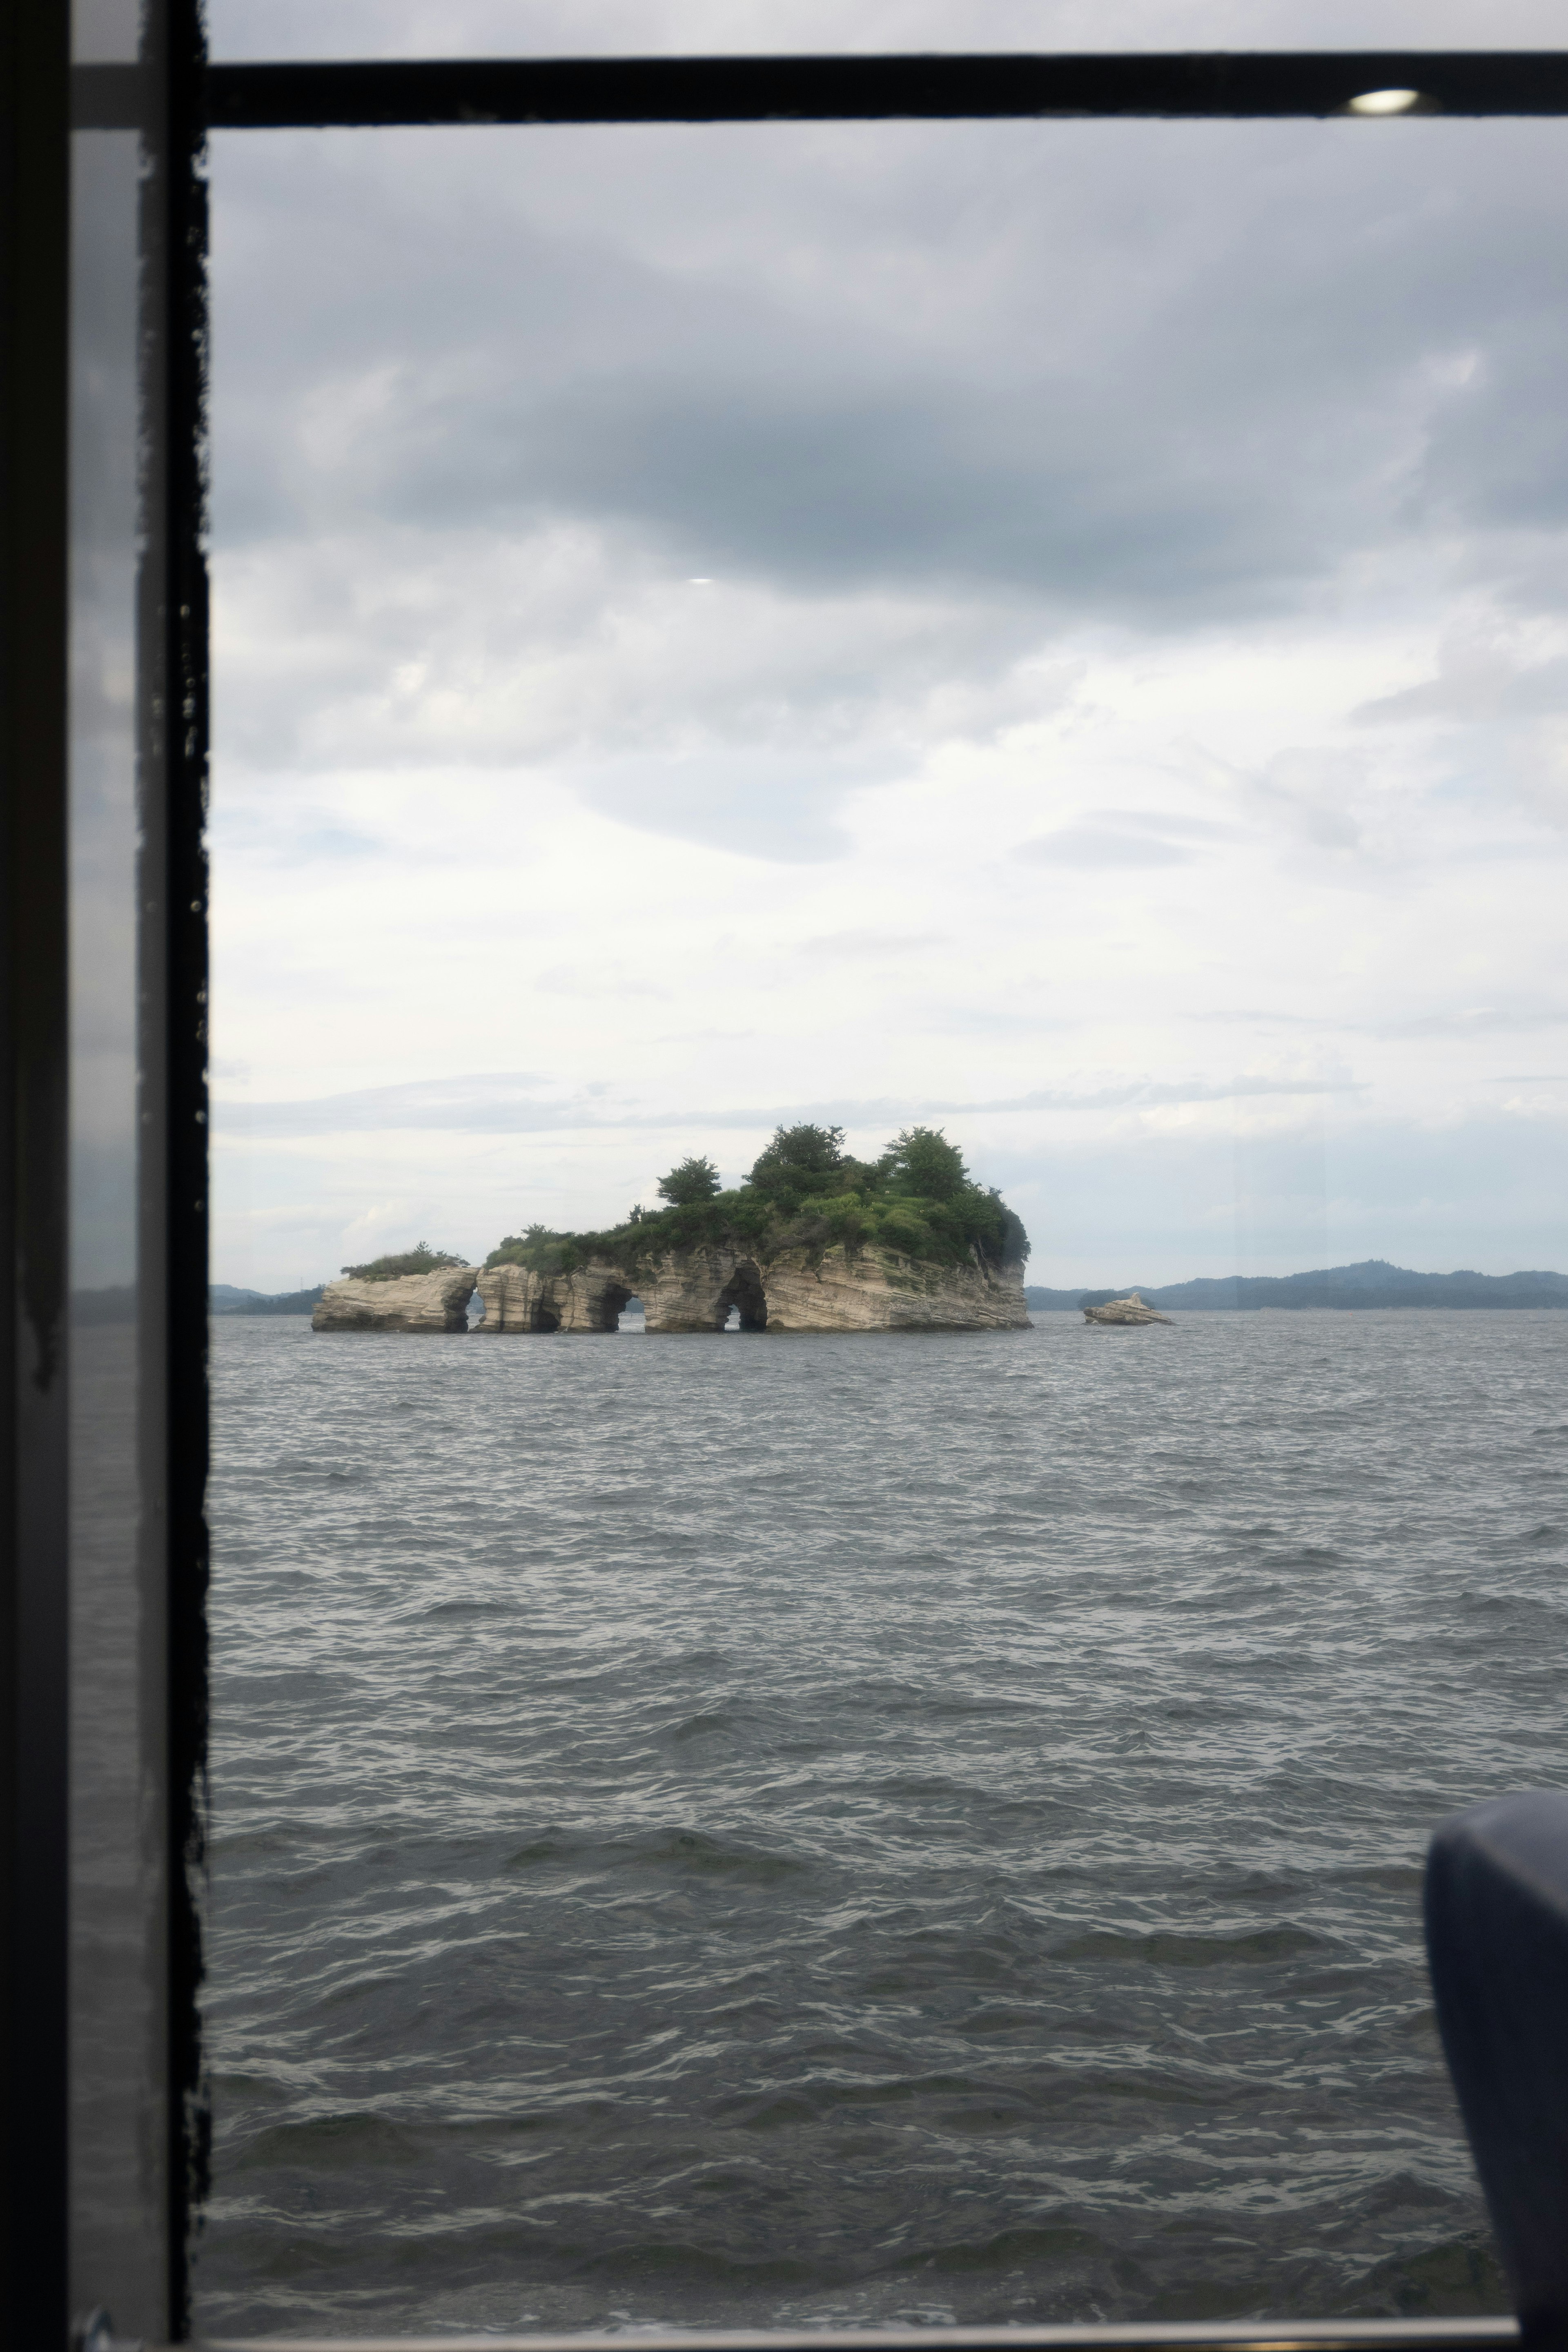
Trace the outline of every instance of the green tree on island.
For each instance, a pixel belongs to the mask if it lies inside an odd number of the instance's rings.
[[[343,1276],[372,1282],[385,1281],[460,1266],[468,1261],[447,1253],[433,1250],[427,1242],[420,1241],[412,1250],[399,1254],[388,1254],[362,1265],[343,1266],[341,1270]]]
[[[840,1171],[858,1163],[846,1161],[842,1148],[845,1130],[840,1127],[826,1128],[804,1122],[790,1129],[780,1126],[751,1171],[749,1183],[763,1192],[805,1192],[824,1189],[824,1180],[835,1179]]]
[[[940,1131],[919,1126],[900,1132],[878,1163],[884,1171],[890,1189],[920,1198],[949,1202],[961,1197],[970,1180],[961,1153]]]
[[[689,1157],[658,1181],[657,1192],[666,1202],[677,1207],[714,1199],[721,1192],[719,1171],[709,1158]],[[631,1222],[641,1222],[640,1213],[635,1211]]]
[[[735,1247],[764,1260],[787,1249],[805,1249],[816,1263],[829,1248],[843,1248],[852,1258],[867,1247],[913,1260],[955,1265],[975,1257],[989,1267],[1021,1264],[1029,1252],[1024,1226],[997,1192],[973,1181],[960,1150],[939,1130],[919,1126],[900,1132],[876,1161],[862,1161],[845,1151],[843,1128],[804,1122],[776,1129],[742,1185],[724,1192],[711,1160],[691,1157],[668,1172],[657,1188],[665,1206],[650,1211],[638,1205],[622,1224],[605,1233],[558,1234],[536,1224],[505,1238],[486,1262],[490,1266],[512,1262],[542,1274],[569,1271],[598,1254],[631,1266],[673,1250],[709,1244]]]

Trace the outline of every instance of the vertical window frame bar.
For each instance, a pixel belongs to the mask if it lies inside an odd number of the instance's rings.
[[[168,1507],[166,1616],[168,2305],[171,2336],[184,2341],[190,2327],[190,2245],[208,2182],[211,2122],[199,2019],[207,1821],[209,1538],[205,1507],[209,1459],[209,1206],[208,1138],[209,866],[206,843],[210,730],[207,495],[208,305],[207,301],[206,56],[201,0],[164,0],[166,204],[159,447],[163,467],[161,738],[149,762],[163,794],[163,840],[142,850],[150,887],[143,894],[154,984],[143,991],[144,1066],[163,1086],[162,1117],[147,1120],[148,1149],[162,1164],[143,1167],[142,1250],[159,1267],[165,1323],[142,1342],[163,1352],[153,1370],[163,1406],[157,1478]]]
[[[0,467],[5,481],[0,621],[0,1181],[10,1239],[0,1271],[6,1326],[0,1375],[0,2308],[15,2343],[56,2345],[64,2336],[67,2288],[68,1909],[67,1077],[68,1063],[67,940],[69,19],[66,0],[20,0],[0,31],[0,236],[4,351],[0,354]]]

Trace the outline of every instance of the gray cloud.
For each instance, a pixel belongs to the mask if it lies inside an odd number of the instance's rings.
[[[1133,827],[1159,835],[1203,842],[1235,839],[1237,835],[1237,826],[1163,811],[1107,806],[1095,812],[1102,823]]]
[[[795,952],[807,957],[826,957],[853,961],[876,961],[885,957],[914,954],[947,943],[948,935],[936,932],[900,934],[867,929],[818,936],[803,941]]]
[[[1471,530],[1561,519],[1568,478],[1548,390],[1568,360],[1568,325],[1556,297],[1552,126],[1438,123],[1381,142],[1356,125],[989,125],[383,134],[346,163],[321,142],[218,142],[217,198],[236,234],[217,249],[218,528],[227,541],[357,509],[436,530],[479,518],[504,530],[583,515],[645,537],[680,572],[763,574],[806,594],[888,586],[998,587],[1079,615],[1093,611],[1158,626],[1294,607],[1352,554],[1450,516]],[[984,273],[966,268],[966,217],[984,170],[1009,184],[1015,214]],[[716,235],[713,208],[741,185],[743,234]],[[275,215],[269,246],[244,234],[259,205]],[[862,159],[874,140],[885,164],[869,195]]]
[[[1226,1081],[1159,1081],[1139,1078],[1086,1089],[1037,1088],[1023,1094],[981,1100],[906,1097],[862,1098],[739,1108],[650,1109],[616,1105],[602,1087],[567,1100],[536,1101],[540,1081],[510,1073],[365,1089],[297,1102],[214,1103],[214,1128],[252,1139],[403,1129],[532,1134],[595,1130],[762,1129],[806,1119],[858,1127],[921,1118],[1048,1111],[1099,1111],[1279,1096],[1318,1097],[1362,1092],[1355,1081],[1321,1079],[1287,1080],[1243,1076]]]
[[[550,1080],[523,1072],[474,1074],[354,1090],[342,1094],[292,1103],[244,1103],[218,1098],[213,1105],[214,1127],[253,1135],[307,1135],[380,1128],[460,1128],[470,1123],[475,1104],[486,1104],[498,1119],[529,1117],[531,1099],[550,1086]]]
[[[1386,1021],[1340,1018],[1326,1010],[1305,1015],[1280,1010],[1242,1009],[1194,1013],[1189,1017],[1197,1022],[1305,1028],[1317,1032],[1363,1035],[1383,1040],[1452,1039],[1568,1026],[1568,1006],[1527,1002],[1515,1003],[1452,1008]]]
[[[1013,856],[1020,862],[1082,868],[1156,868],[1190,863],[1193,850],[1147,835],[1133,835],[1085,826],[1071,826],[1026,840],[1016,847]]]
[[[1352,715],[1363,724],[1396,724],[1436,719],[1469,722],[1536,716],[1568,709],[1568,658],[1521,663],[1492,631],[1450,630],[1440,646],[1438,675],[1413,687],[1363,703]]]
[[[1218,1082],[1133,1080],[1087,1091],[1041,1089],[1024,1096],[978,1103],[952,1103],[925,1106],[927,1109],[957,1115],[960,1111],[994,1112],[1044,1110],[1069,1111],[1151,1107],[1279,1096],[1315,1097],[1364,1092],[1362,1083],[1344,1079],[1281,1080],[1243,1076]]]
[[[1366,1024],[1367,1034],[1388,1038],[1457,1038],[1568,1026],[1568,1007],[1545,1005],[1504,1005],[1457,1009],[1416,1017],[1389,1024]]]
[[[644,830],[785,862],[816,862],[840,855],[847,843],[834,815],[847,791],[860,783],[881,781],[893,771],[891,761],[857,759],[819,745],[776,751],[752,745],[697,749],[664,757],[651,755],[575,768],[573,780],[581,798],[600,814]]]
[[[219,138],[215,148],[215,520],[220,623],[238,565],[272,567],[247,626],[288,633],[290,663],[237,671],[218,641],[216,751],[258,766],[550,762],[589,806],[621,824],[779,862],[841,857],[847,795],[907,772],[923,744],[1036,720],[1074,690],[1062,641],[1088,630],[1198,637],[1321,613],[1335,579],[1459,535],[1467,585],[1506,605],[1563,591],[1568,558],[1545,530],[1568,515],[1550,384],[1568,370],[1568,317],[1558,299],[1555,127],[1437,121],[1381,132],[1352,125],[769,126]],[[1363,850],[1364,763],[1300,749],[1245,782],[1247,821],[1345,862]],[[1179,865],[1209,835],[1133,810],[1037,837],[1027,860],[1088,870]],[[1367,705],[1370,719],[1455,714],[1479,692],[1552,701],[1563,689],[1552,663],[1521,684],[1466,676]],[[1517,792],[1556,821],[1553,773],[1540,759]]]

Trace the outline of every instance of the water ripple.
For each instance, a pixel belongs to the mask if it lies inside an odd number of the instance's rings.
[[[216,2088],[216,2189],[197,2252],[203,2330],[1052,2319],[1482,2310],[1504,2302],[1437,2048],[1419,1948],[1419,1862],[1432,1822],[1482,1795],[1568,1778],[1556,1654],[1564,1611],[1561,1407],[1568,1315],[1188,1316],[1175,1329],[1110,1335],[1052,1316],[1032,1333],[921,1339],[321,1339],[290,1319],[216,1326],[215,1845],[209,2028]]]

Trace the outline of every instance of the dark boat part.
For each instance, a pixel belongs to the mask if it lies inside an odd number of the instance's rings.
[[[1448,1818],[1435,1832],[1427,1863],[1425,1902],[1428,1958],[1443,2043],[1501,2255],[1513,2286],[1523,2343],[1531,2352],[1568,2352],[1568,1791],[1533,1790],[1492,1800]]]

